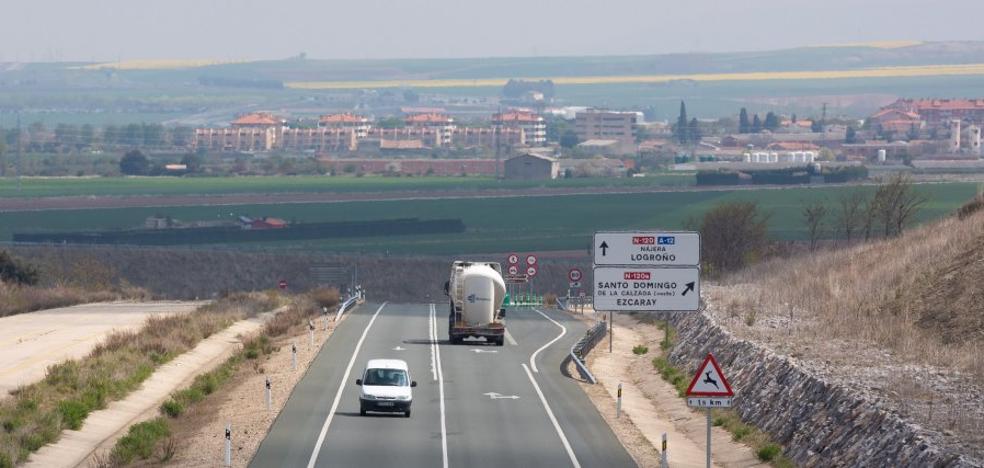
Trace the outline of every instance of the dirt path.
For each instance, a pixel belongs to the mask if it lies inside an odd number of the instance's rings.
[[[45,446],[29,458],[26,467],[75,467],[85,462],[98,447],[105,445],[112,445],[118,437],[122,436],[130,425],[156,416],[159,405],[175,391],[186,386],[199,374],[213,369],[241,347],[241,337],[256,333],[272,313],[267,312],[255,318],[239,321],[222,331],[202,341],[192,349],[160,367],[136,390],[123,399],[110,403],[106,409],[93,412],[86,419],[79,431],[65,430],[57,442]]]
[[[44,377],[48,366],[68,360],[84,357],[109,334],[116,330],[139,330],[149,316],[191,312],[204,302],[165,302],[143,303],[119,302],[115,303],[97,303],[26,313],[0,318],[0,378],[0,398],[7,396],[8,392],[20,386],[38,381]]]
[[[596,406],[609,405],[616,398],[618,383],[623,384],[622,418],[628,418],[652,447],[660,447],[663,432],[668,436],[668,459],[671,467],[704,467],[706,454],[706,420],[704,414],[691,410],[670,384],[664,381],[653,368],[651,361],[660,351],[659,343],[664,335],[656,326],[642,324],[627,315],[615,315],[613,352],[609,354],[607,340],[602,342],[589,355],[589,367],[607,394],[607,402],[595,401]],[[712,431],[712,466],[724,468],[769,466],[760,462],[749,447],[732,441],[730,433],[716,426]],[[631,348],[640,344],[649,347],[649,354],[635,355]],[[631,440],[622,443],[639,443]]]

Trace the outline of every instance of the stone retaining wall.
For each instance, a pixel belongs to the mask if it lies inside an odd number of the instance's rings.
[[[895,414],[878,408],[854,395],[847,389],[827,383],[811,375],[793,362],[749,341],[739,339],[717,325],[705,313],[676,314],[668,319],[678,332],[677,341],[669,356],[670,362],[690,373],[697,367],[708,352],[713,352],[735,391],[734,408],[743,420],[770,434],[774,440],[785,447],[785,454],[802,466],[815,467],[847,466],[870,467],[982,467],[981,463],[958,454],[945,452],[929,440],[917,425],[904,421]]]

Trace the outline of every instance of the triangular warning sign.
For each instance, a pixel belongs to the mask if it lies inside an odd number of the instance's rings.
[[[723,373],[719,365],[713,355],[709,353],[699,368],[697,373],[694,377],[687,389],[686,396],[691,397],[733,397],[734,393]]]

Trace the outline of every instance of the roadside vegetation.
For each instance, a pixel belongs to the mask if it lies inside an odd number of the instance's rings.
[[[0,317],[39,310],[62,307],[84,303],[109,301],[125,299],[145,299],[151,295],[146,290],[126,284],[114,284],[100,279],[101,269],[89,269],[93,264],[87,261],[76,263],[71,268],[85,273],[78,275],[81,281],[65,281],[54,272],[46,270],[33,263],[13,255],[4,250],[0,250]]]
[[[134,390],[161,365],[194,347],[198,342],[227,327],[234,322],[280,306],[284,299],[276,292],[231,294],[187,314],[150,318],[141,330],[134,332],[119,332],[111,335],[85,358],[67,361],[49,367],[46,377],[39,382],[21,387],[11,392],[11,397],[0,401],[0,467],[23,462],[30,453],[57,439],[64,429],[78,430],[92,411],[105,408],[110,402],[121,399]]]
[[[747,445],[753,449],[761,461],[766,462],[777,468],[791,468],[796,466],[792,460],[782,454],[782,447],[772,441],[769,435],[751,425],[744,423],[736,411],[732,409],[712,409],[712,422],[714,426],[721,427],[731,433],[733,440]],[[677,391],[679,398],[685,398],[687,388],[690,382],[690,377],[684,370],[672,365],[666,357],[665,351],[673,347],[676,333],[673,327],[664,322],[656,322],[657,326],[664,331],[664,338],[661,343],[664,353],[652,359],[652,365],[665,381],[671,384]]]
[[[126,436],[118,440],[114,447],[106,454],[97,456],[96,465],[101,468],[114,468],[131,465],[137,462],[150,462],[165,463],[175,456],[177,444],[172,422],[195,411],[202,402],[235,379],[239,372],[262,372],[262,359],[280,349],[274,341],[283,336],[302,332],[308,321],[322,314],[325,306],[332,313],[339,304],[339,290],[332,288],[318,288],[304,295],[290,297],[287,305],[269,320],[261,332],[255,336],[245,340],[241,349],[213,370],[197,376],[188,387],[175,392],[159,408],[160,417],[133,425]]]

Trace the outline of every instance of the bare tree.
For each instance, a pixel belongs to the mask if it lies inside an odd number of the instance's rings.
[[[851,192],[841,197],[839,201],[840,214],[837,222],[841,231],[848,242],[850,242],[857,231],[863,229],[865,220],[865,205],[867,198],[865,192],[861,189],[856,189]]]
[[[828,213],[828,208],[822,201],[818,201],[808,205],[803,208],[802,214],[809,230],[810,244],[811,251],[815,251],[817,242],[822,234],[824,227],[826,217]]]
[[[911,178],[908,174],[899,173],[894,175],[884,184],[877,189],[873,198],[869,205],[869,223],[874,217],[880,224],[885,237],[901,234],[906,226],[924,205],[928,199],[925,195],[916,191]]]
[[[698,229],[701,234],[701,256],[707,271],[713,275],[736,270],[762,256],[768,243],[768,226],[769,215],[762,212],[754,202],[728,202],[713,207],[699,220],[688,224]]]

